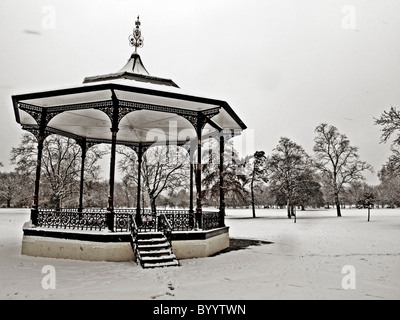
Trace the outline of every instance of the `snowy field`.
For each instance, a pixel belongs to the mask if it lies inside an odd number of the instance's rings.
[[[207,258],[181,260],[181,266],[161,269],[143,269],[134,263],[94,262],[24,256],[20,254],[23,223],[29,219],[29,209],[0,209],[0,299],[81,299],[202,300],[241,299],[248,300],[271,299],[400,299],[400,209],[377,209],[371,211],[371,221],[367,223],[367,210],[343,209],[343,218],[337,218],[335,210],[299,211],[297,222],[287,219],[285,210],[265,209],[257,211],[257,218],[253,220],[250,210],[228,210],[226,219],[231,238],[256,239],[273,243],[250,246],[244,249],[231,251]],[[56,288],[42,288],[42,280],[45,275],[41,269],[48,265],[53,266],[56,273]],[[350,283],[356,287],[345,288]]]

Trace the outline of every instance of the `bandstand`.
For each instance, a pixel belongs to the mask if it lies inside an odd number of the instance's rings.
[[[148,73],[137,50],[144,45],[138,16],[133,33],[128,39],[135,50],[124,67],[119,72],[85,78],[82,85],[55,90],[15,95],[12,98],[16,120],[24,130],[31,132],[37,139],[37,161],[33,202],[29,221],[23,226],[22,254],[86,260],[125,261],[136,260],[144,267],[171,266],[178,265],[178,259],[209,256],[229,247],[229,228],[225,226],[224,173],[224,145],[226,140],[241,133],[246,127],[227,102],[183,92],[172,80],[153,76]],[[152,210],[141,207],[141,165],[143,155],[148,148],[160,145],[177,145],[185,148],[190,156],[190,204],[188,210]],[[77,208],[41,208],[39,196],[42,154],[44,140],[52,133],[74,139],[82,148],[79,203]],[[111,144],[108,205],[107,209],[84,208],[83,189],[85,156],[88,148],[101,143]],[[127,146],[136,151],[138,162],[137,208],[123,209],[114,207],[114,190],[116,151],[117,145]],[[218,211],[205,211],[202,207],[202,141],[209,138],[217,139],[219,143],[219,167],[220,173],[219,190],[220,202]],[[172,122],[176,129],[173,135],[169,130]],[[154,131],[163,133],[154,137]]]

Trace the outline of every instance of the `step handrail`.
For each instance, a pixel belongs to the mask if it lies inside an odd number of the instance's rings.
[[[130,223],[131,241],[131,245],[133,249],[136,261],[139,259],[140,262],[140,257],[138,257],[138,245],[137,241],[138,229],[135,219],[136,218],[132,215],[130,215]]]
[[[161,222],[159,219],[158,228],[159,230],[163,232],[170,244],[171,244],[172,238],[172,230],[173,230],[172,226],[170,222],[167,218],[165,214],[166,213],[159,213],[159,217],[164,221],[167,226],[166,228],[165,225],[160,223]],[[161,228],[162,226],[162,230]]]

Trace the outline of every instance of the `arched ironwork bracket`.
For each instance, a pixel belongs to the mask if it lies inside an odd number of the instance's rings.
[[[37,140],[38,141],[40,137],[40,129],[38,125],[24,125],[23,124],[22,129],[29,132],[34,135]],[[46,130],[45,130],[43,134],[44,135],[44,139],[51,135],[52,133]]]
[[[19,104],[18,102],[18,108],[26,112],[33,117],[36,122],[38,126],[40,126],[42,117],[43,109],[43,108],[28,104],[20,102]]]
[[[50,127],[46,127],[44,133],[45,139],[49,136],[54,134],[62,136],[68,138],[74,139],[78,145],[82,146],[84,143],[86,146],[86,151],[90,148],[95,145],[104,143],[105,144],[110,144],[109,140],[94,139],[90,139],[67,132],[57,129]],[[40,133],[40,129],[38,125],[22,125],[22,129],[31,133],[38,139]]]
[[[99,143],[94,141],[89,140],[84,137],[80,137],[78,138],[74,138],[77,144],[81,147],[83,153],[84,152],[85,152],[90,148]]]
[[[73,104],[63,105],[52,107],[48,107],[47,109],[47,113],[56,115],[66,111],[78,110],[89,109],[101,109],[106,113],[107,108],[109,108],[113,106],[113,101],[111,100],[105,100],[103,101],[97,101],[85,103],[81,103]]]
[[[73,139],[78,142],[84,138],[71,133],[70,133],[60,130],[50,127],[46,127],[44,131],[44,136],[47,137],[54,134],[60,135],[69,138]],[[37,138],[38,138],[40,132],[40,128],[39,125],[22,125],[22,129],[31,133]]]
[[[65,105],[45,108],[36,106],[21,102],[18,105],[19,109],[24,111],[31,115],[34,119],[38,125],[41,125],[42,114],[46,112],[45,122],[46,127],[53,117],[66,111],[78,110],[91,109],[95,109],[100,110],[107,114],[112,122],[113,106],[113,101],[107,100],[106,101],[102,101],[86,103]]]
[[[136,142],[120,142],[117,144],[122,145],[123,145],[132,149],[137,153],[139,152],[139,151],[140,146],[142,148],[142,152],[145,153],[149,148],[159,146],[170,146],[170,145],[183,147],[183,148],[187,150],[191,147],[187,147],[188,141],[174,141],[173,143],[169,143],[168,141],[165,142],[140,142],[142,143]]]
[[[153,104],[145,103],[130,101],[123,100],[119,100],[119,104],[121,111],[125,114],[126,114],[132,111],[141,110],[156,111],[160,112],[171,113],[184,116],[185,115],[196,116],[198,112],[199,111],[192,110],[188,110],[172,107],[162,106]]]
[[[79,110],[90,109],[94,109],[102,111],[107,115],[112,123],[113,119],[114,106],[118,107],[118,101],[108,100],[104,101],[92,102],[88,103],[72,104],[46,108],[28,104],[22,102],[18,104],[19,109],[24,111],[31,115],[35,120],[40,127],[41,123],[42,116],[45,112],[45,127],[49,123],[52,118],[67,111]]]
[[[219,113],[221,107],[216,107],[214,108],[201,111],[197,111],[195,115],[182,114],[181,116],[188,120],[193,126],[195,129],[198,136],[199,138],[201,135],[201,133],[204,128],[206,124],[211,122],[211,120],[213,124],[214,122],[210,119]]]
[[[162,112],[166,113],[175,114],[184,118],[188,120],[195,128],[197,131],[198,124],[198,120],[204,116],[204,123],[200,123],[202,127],[211,120],[211,118],[219,113],[221,108],[220,106],[202,111],[190,110],[182,109],[174,107],[170,107],[144,103],[135,102],[123,100],[118,100],[119,112],[119,121],[127,114],[133,111],[144,110]],[[216,125],[213,121],[212,123],[214,124]]]
[[[148,150],[151,146],[151,144],[149,143],[133,143],[135,144],[124,143],[123,145],[130,148],[138,155],[140,154],[138,153],[142,153],[142,154]]]

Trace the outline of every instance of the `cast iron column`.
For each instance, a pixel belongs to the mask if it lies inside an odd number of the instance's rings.
[[[83,209],[83,198],[84,178],[84,170],[86,154],[87,145],[86,144],[86,139],[84,139],[80,142],[81,150],[81,162],[80,181],[80,190],[79,199],[78,212],[81,213],[82,213]]]
[[[225,225],[225,220],[224,222],[225,216],[225,204],[224,183],[224,148],[225,142],[224,138],[223,133],[224,132],[220,131],[219,143],[220,147],[220,162],[219,166],[220,176],[219,186],[220,198],[220,208],[219,213],[220,217],[220,224],[219,222],[220,227],[224,227]]]
[[[202,229],[202,191],[201,186],[202,180],[201,182],[202,168],[202,130],[205,120],[204,116],[200,113],[197,118],[197,124],[196,128],[197,134],[197,157],[196,180],[196,220],[199,228]]]
[[[140,202],[141,198],[141,167],[143,155],[143,147],[141,143],[139,143],[139,146],[137,150],[138,164],[138,169],[137,198],[137,202],[136,213],[135,220],[138,227],[142,224],[141,213],[141,206]]]
[[[36,170],[35,185],[33,203],[30,216],[31,222],[33,226],[37,226],[38,222],[39,197],[40,181],[41,171],[41,167],[43,148],[44,139],[46,138],[45,131],[46,124],[45,126],[46,111],[44,110],[42,114],[41,122],[39,132],[37,136],[38,144],[37,149],[38,149],[36,166]]]
[[[109,192],[108,205],[107,211],[108,209],[109,213],[107,215],[106,221],[108,229],[113,232],[114,230],[114,194],[115,172],[115,168],[116,146],[116,142],[117,134],[118,130],[112,130],[112,136],[110,164]]]
[[[109,189],[108,207],[107,209],[109,212],[106,216],[106,223],[108,228],[112,233],[114,230],[114,193],[115,173],[116,151],[117,136],[118,128],[118,118],[119,114],[118,101],[116,97],[114,92],[112,92],[113,109],[112,118],[112,126],[111,130],[112,134],[111,147],[110,168]]]
[[[190,199],[189,208],[189,213],[194,213],[193,206],[193,181],[194,163],[194,159],[193,154],[194,156],[194,150],[191,145],[189,150],[190,168],[190,184],[189,195]]]

